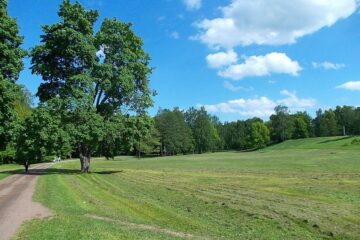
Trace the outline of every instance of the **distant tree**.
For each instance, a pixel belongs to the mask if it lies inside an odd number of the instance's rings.
[[[278,105],[280,106],[275,107],[275,114],[271,115],[270,118],[270,123],[271,139],[276,142],[281,142],[286,140],[291,139],[293,130],[293,123],[288,108],[285,106]]]
[[[58,14],[61,20],[56,24],[43,26],[44,33],[41,37],[41,44],[32,49],[31,53],[33,73],[41,75],[44,81],[39,87],[37,95],[42,103],[55,99],[62,102],[61,112],[63,124],[69,127],[74,146],[80,157],[81,169],[84,173],[89,171],[91,156],[97,152],[103,141],[116,138],[107,137],[105,128],[120,129],[108,126],[118,120],[111,120],[130,111],[139,117],[143,116],[147,108],[152,105],[151,97],[153,93],[148,86],[148,77],[152,70],[148,65],[150,58],[142,48],[143,42],[131,29],[131,24],[126,24],[114,19],[104,19],[99,31],[94,35],[93,27],[98,17],[98,11],[86,11],[78,1],[71,5],[70,0],[64,0],[60,7]]]
[[[339,135],[340,133],[339,127],[336,118],[335,112],[331,109],[324,112],[320,109],[316,112],[316,118],[313,120],[314,122],[315,133],[317,137],[334,136]]]
[[[294,139],[307,138],[309,137],[309,132],[307,128],[307,126],[305,122],[302,118],[297,117],[293,119],[294,127],[292,138]]]
[[[221,138],[223,142],[223,148],[226,150],[241,150],[246,149],[246,126],[245,121],[241,121],[239,120],[235,122],[225,122],[223,126],[221,131],[219,133]]]
[[[195,148],[196,152],[201,154],[205,152],[217,150],[221,145],[221,140],[213,122],[214,118],[209,115],[203,107],[198,110],[193,108],[191,108],[185,113],[185,117],[186,121],[192,130],[193,135],[195,144]]]
[[[356,123],[355,110],[353,107],[349,106],[341,106],[343,107],[337,106],[334,112],[336,116],[336,119],[340,129],[341,129],[343,135],[354,134],[355,134]]]
[[[190,127],[186,124],[183,112],[176,108],[173,111],[165,109],[163,110],[159,110],[158,114],[155,117],[155,123],[156,129],[160,132],[161,138],[161,155],[166,154],[175,155],[179,153],[192,153],[194,150],[194,141]]]
[[[353,122],[354,134],[356,135],[360,135],[360,107],[358,107],[354,109],[354,124]]]
[[[336,119],[336,117],[335,112],[331,110],[328,110],[324,112],[324,116],[322,120],[323,120],[323,124],[326,128],[326,134],[323,136],[335,136],[339,135],[340,132],[338,126]]]
[[[146,153],[151,146],[152,140],[151,138],[153,134],[154,130],[154,122],[152,118],[146,115],[138,116],[129,116],[117,115],[104,122],[105,128],[103,135],[103,139],[100,144],[97,152],[99,156],[104,156],[107,158],[112,158],[115,156],[122,154],[128,154],[130,155],[134,153],[138,156],[145,152]]]
[[[258,119],[252,119],[247,121],[246,122],[247,125],[246,130],[246,148],[249,149],[255,149],[264,147],[269,143],[270,139],[269,130],[262,120]]]
[[[161,136],[159,131],[155,128],[151,128],[149,134],[148,134],[144,137],[141,139],[140,144],[136,145],[137,149],[138,152],[141,153],[149,154],[156,153],[160,153],[161,149]]]
[[[316,116],[313,120],[314,133],[316,137],[320,137],[320,136],[324,135],[324,129],[322,125],[322,121],[323,115],[322,109],[318,109],[316,112]]]
[[[293,130],[292,137],[293,139],[306,138],[313,136],[312,122],[312,118],[305,112],[298,112],[292,115],[291,115],[293,123]]]

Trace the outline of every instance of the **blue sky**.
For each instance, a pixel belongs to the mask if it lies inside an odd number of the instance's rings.
[[[276,104],[286,104],[292,112],[306,110],[313,115],[318,108],[329,108],[338,105],[347,105],[360,106],[360,17],[357,0],[296,0],[290,1],[276,0],[105,0],[80,0],[86,8],[99,10],[100,17],[96,25],[97,30],[103,18],[114,17],[126,22],[132,22],[134,31],[143,38],[145,50],[149,53],[152,59],[151,64],[155,69],[151,77],[151,87],[157,91],[154,108],[149,110],[153,116],[159,108],[172,108],[177,106],[185,110],[191,106],[205,106],[209,112],[218,116],[224,121],[249,118],[255,116],[267,119]],[[21,33],[25,38],[23,47],[29,49],[39,43],[42,25],[58,22],[57,11],[61,0],[9,0],[9,14],[18,20]],[[31,75],[29,59],[25,59],[26,65],[19,81],[35,94],[42,77]]]

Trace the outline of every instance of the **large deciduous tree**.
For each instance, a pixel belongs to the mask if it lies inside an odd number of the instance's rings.
[[[57,98],[62,102],[61,107],[62,111],[57,114],[63,115],[62,120],[64,125],[71,129],[70,133],[77,152],[79,153],[82,171],[89,172],[91,154],[101,146],[103,141],[117,141],[117,136],[109,134],[106,130],[118,122],[112,118],[117,118],[127,112],[138,114],[140,118],[145,115],[145,109],[152,105],[151,92],[148,85],[148,77],[152,70],[149,66],[149,57],[142,48],[143,42],[131,29],[131,24],[123,23],[115,19],[105,19],[98,32],[94,33],[93,27],[99,15],[97,11],[85,10],[79,2],[72,3],[68,0],[64,0],[58,13],[61,21],[52,25],[43,26],[44,33],[41,37],[41,44],[32,49],[31,53],[33,73],[41,75],[44,81],[40,86],[37,94],[43,103]]]
[[[19,35],[19,29],[16,20],[8,15],[7,10],[7,0],[0,0],[0,73],[3,78],[4,79],[9,81],[15,83],[19,76],[20,71],[23,69],[23,65],[22,58],[27,54],[20,46],[23,41],[23,37]]]
[[[8,154],[7,153],[9,148],[13,148],[14,143],[18,129],[19,115],[16,109],[17,105],[21,104],[24,89],[15,83],[17,81],[20,72],[23,68],[22,58],[27,54],[20,46],[23,41],[23,37],[19,35],[19,29],[16,20],[8,15],[7,10],[7,0],[0,0],[0,162],[5,162]]]

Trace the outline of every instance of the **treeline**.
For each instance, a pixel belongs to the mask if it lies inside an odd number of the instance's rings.
[[[40,44],[27,51],[21,48],[23,37],[19,35],[18,27],[15,19],[7,15],[7,0],[0,0],[0,163],[31,161],[36,162],[51,160],[56,156],[63,158],[79,157],[82,171],[89,172],[90,158],[94,156],[104,156],[108,158],[124,154],[142,155],[147,154],[169,155],[210,152],[225,150],[249,150],[261,148],[270,144],[292,139],[317,136],[356,135],[360,134],[360,108],[346,106],[323,111],[319,110],[313,120],[305,111],[291,114],[285,106],[278,106],[268,122],[258,118],[241,121],[221,123],[217,117],[208,114],[204,108],[197,109],[193,108],[183,111],[178,108],[172,110],[161,109],[155,117],[147,116],[147,109],[153,105],[152,96],[156,93],[149,88],[149,77],[153,69],[149,65],[150,57],[143,49],[143,41],[132,31],[130,23],[124,23],[116,19],[104,19],[99,30],[95,31],[94,26],[99,15],[97,10],[86,10],[78,1],[63,0],[58,10],[59,22],[43,26]],[[39,104],[35,108],[31,106],[31,96],[25,88],[17,83],[20,73],[24,68],[22,59],[26,56],[30,57],[32,73],[41,76],[43,80],[38,89]]]
[[[271,144],[279,143],[286,140],[314,137],[336,136],[343,135],[360,135],[360,108],[348,106],[337,107],[334,110],[330,109],[324,111],[320,109],[316,112],[316,117],[312,118],[307,112],[299,112],[292,114],[286,106],[277,106],[267,122],[259,118],[221,123],[218,118],[207,113],[204,108],[199,109],[191,108],[186,111],[181,111],[179,108],[160,110],[155,117],[155,128],[158,134],[157,141],[159,144],[156,149],[153,149],[153,153],[166,154],[170,155],[194,153],[200,153],[224,150],[252,150],[261,148]]]

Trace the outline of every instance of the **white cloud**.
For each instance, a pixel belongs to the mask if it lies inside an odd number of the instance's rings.
[[[238,58],[236,51],[235,53],[232,49],[225,52],[220,52],[213,54],[209,54],[206,58],[208,65],[212,68],[220,68],[224,66],[227,66],[236,62],[237,62]]]
[[[277,82],[273,80],[269,80],[268,83],[271,84],[276,84]]]
[[[336,87],[337,88],[338,88],[354,91],[360,91],[360,81],[350,81],[348,82],[347,82],[343,84]]]
[[[179,39],[180,38],[180,34],[176,31],[174,31],[170,33],[170,37],[172,37],[174,39]]]
[[[345,67],[345,64],[339,63],[334,63],[326,61],[324,62],[319,63],[317,62],[312,62],[312,64],[315,69],[322,68],[326,70],[338,70]]]
[[[230,100],[230,101],[213,105],[204,105],[206,110],[211,113],[236,113],[245,116],[252,116],[265,117],[271,115],[276,105],[276,103],[266,97],[262,97],[258,98],[248,99],[239,98],[241,99]]]
[[[313,107],[316,103],[317,102],[313,99],[299,99],[301,98],[297,97],[296,92],[290,92],[287,90],[283,90],[279,93],[284,96],[287,97],[276,102],[282,105],[284,105],[288,107],[294,111],[302,111],[306,109],[307,108]]]
[[[190,10],[196,10],[200,9],[202,4],[202,0],[183,0],[184,4],[185,4],[187,9]]]
[[[218,72],[218,75],[225,78],[229,78],[235,80],[239,80],[248,77],[255,77],[268,76],[274,73],[277,74],[287,74],[297,76],[302,69],[298,62],[290,59],[286,54],[282,53],[273,52],[263,56],[253,56],[246,58],[244,63],[232,65],[225,69]]]
[[[200,31],[195,38],[211,47],[216,48],[223,47],[229,49],[239,45],[244,46],[253,44],[264,45],[278,45],[295,43],[297,39],[315,32],[324,27],[330,27],[341,19],[347,18],[355,12],[357,8],[357,0],[293,0],[289,1],[279,0],[232,0],[229,6],[221,7],[222,17],[211,19],[204,19],[196,24]]]
[[[298,97],[295,92],[290,92],[286,90],[282,90],[280,94],[286,97],[279,100],[272,100],[266,97],[259,97],[247,99],[242,98],[229,101],[217,104],[211,105],[198,105],[200,106],[204,106],[207,111],[211,113],[227,113],[238,114],[243,116],[252,117],[268,117],[274,113],[274,109],[277,105],[281,104],[289,107],[290,111],[302,111],[315,106],[317,100],[311,99],[302,99]]]
[[[244,91],[248,92],[254,90],[253,87],[249,87],[237,86],[234,85],[228,81],[224,81],[224,87],[229,90],[234,92],[239,91]]]
[[[161,22],[165,21],[167,17],[165,16],[161,16],[157,18],[157,21]]]

